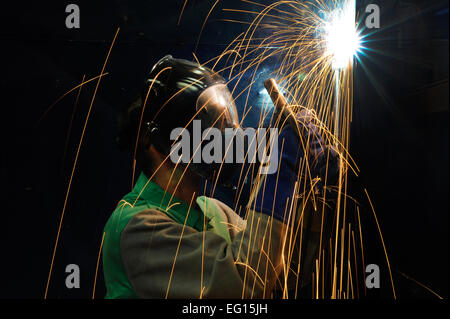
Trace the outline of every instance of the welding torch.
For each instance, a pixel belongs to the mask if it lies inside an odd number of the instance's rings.
[[[277,82],[272,78],[268,79],[270,80],[265,81],[264,85],[274,105],[277,112],[277,124],[287,121],[293,129],[299,139],[300,139],[300,128],[296,119],[296,116],[292,110],[292,109],[288,104],[286,100],[278,86]]]

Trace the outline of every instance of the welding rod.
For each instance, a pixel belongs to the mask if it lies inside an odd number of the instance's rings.
[[[286,119],[293,129],[300,141],[299,125],[296,120],[296,116],[288,105],[287,101],[281,92],[275,80],[272,78],[266,81],[265,81],[264,85],[271,99],[275,106],[277,114],[276,119],[280,118],[280,122],[282,122]],[[253,204],[259,192],[261,187],[264,183],[266,175],[257,175],[255,186],[252,190],[249,197],[249,205]]]
[[[298,124],[296,120],[296,117],[279,88],[276,82],[273,78],[268,79],[270,80],[265,81],[264,85],[278,113],[282,116],[281,120],[287,119],[288,122],[294,130],[298,137],[300,136]]]

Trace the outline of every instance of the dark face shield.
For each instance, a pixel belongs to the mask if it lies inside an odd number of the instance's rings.
[[[227,128],[239,128],[239,121],[234,100],[226,84],[218,83],[204,90],[197,99],[196,107],[198,112],[198,117],[202,122],[202,126],[206,128],[213,127],[223,131]]]
[[[200,150],[191,150],[195,153],[203,150],[206,145],[212,148],[211,144],[215,144],[215,147],[221,150],[221,154],[220,159],[213,162],[205,162],[204,156],[202,156],[202,163],[198,163],[194,162],[190,163],[190,168],[199,175],[210,180],[217,180],[219,184],[231,186],[230,181],[235,173],[242,165],[234,161],[225,160],[226,156],[234,152],[236,137],[235,135],[239,126],[239,120],[234,100],[226,84],[222,83],[217,83],[205,89],[199,96],[196,103],[197,114],[196,119],[201,121],[202,134],[206,134],[207,138],[202,138]],[[213,139],[207,134],[213,129],[218,133],[220,132],[220,138]]]

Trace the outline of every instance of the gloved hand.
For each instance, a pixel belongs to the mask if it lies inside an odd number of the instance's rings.
[[[300,125],[301,129],[301,133],[304,141],[309,143],[308,162],[312,179],[319,177],[319,181],[316,185],[316,188],[320,191],[324,191],[324,187],[334,186],[338,183],[339,175],[339,155],[337,150],[332,146],[326,143],[320,132],[318,120],[309,109],[303,109],[297,116],[297,121]]]
[[[306,175],[307,171],[303,168],[299,173],[299,168],[301,160],[305,155],[304,147],[308,147],[308,163],[312,179],[319,177],[323,184],[318,183],[320,189],[323,185],[328,165],[327,184],[336,183],[338,174],[339,167],[337,154],[332,147],[326,145],[318,127],[315,122],[314,117],[311,111],[305,109],[297,114],[296,119],[300,128],[300,133],[303,143],[300,140],[295,131],[296,129],[287,124],[280,134],[278,142],[279,154],[279,172],[266,176],[266,180],[262,185],[260,190],[252,207],[257,211],[272,216],[276,219],[288,223],[288,217],[286,215],[289,211],[293,197],[294,197],[295,185],[298,179],[298,174]],[[283,144],[283,151],[281,154],[281,148]]]

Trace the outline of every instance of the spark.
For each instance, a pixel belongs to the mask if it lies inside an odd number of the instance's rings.
[[[330,13],[324,26],[324,36],[326,44],[326,54],[332,58],[332,64],[334,69],[344,69],[353,61],[353,57],[360,51],[361,43],[360,33],[357,29],[355,22],[356,14],[356,0],[343,0],[344,3],[342,7],[338,7]]]
[[[58,227],[56,239],[54,246],[51,262],[44,295],[44,299],[47,299],[47,296],[53,270],[56,253],[60,237],[63,222],[65,214],[69,196],[74,175],[75,171],[77,167],[79,156],[84,139],[87,126],[93,106],[100,84],[102,78],[103,77],[99,76],[97,81],[93,95],[90,104],[78,146],[68,186],[66,192],[64,203]],[[120,30],[120,28],[118,28],[115,34],[112,42],[110,46],[100,74],[103,75],[107,64],[109,60],[110,55],[115,43]]]
[[[93,288],[92,294],[92,298],[90,299],[94,299],[95,297],[96,288],[98,275],[98,270],[103,247],[104,239],[106,234],[104,231],[102,237],[101,241],[97,258],[96,268],[95,272]]]

